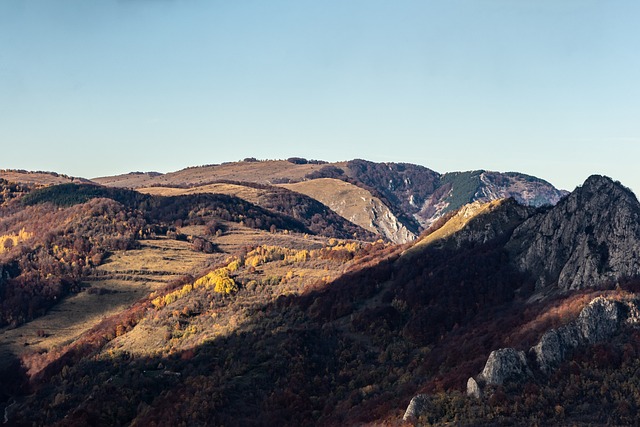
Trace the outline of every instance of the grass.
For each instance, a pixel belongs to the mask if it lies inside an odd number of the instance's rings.
[[[155,177],[151,177],[147,175],[133,174],[108,177],[95,178],[94,181],[108,186],[115,186],[133,188],[156,186],[179,186],[183,185],[194,186],[205,185],[216,181],[225,180],[247,182],[253,182],[265,184],[273,184],[281,182],[293,182],[302,181],[307,174],[320,169],[326,165],[309,164],[297,165],[284,160],[270,160],[257,162],[237,162],[189,168]]]
[[[284,184],[280,186],[316,199],[330,208],[341,216],[365,229],[394,240],[394,223],[399,224],[398,220],[383,202],[366,190],[341,180],[330,178],[322,178],[293,184]],[[406,230],[407,235],[413,236],[413,234]]]
[[[184,274],[194,274],[208,264],[210,256],[191,251],[189,243],[162,239],[141,241],[141,249],[117,252],[112,255],[97,269],[98,273],[86,282],[86,288],[81,292],[66,298],[54,307],[45,315],[14,329],[3,329],[1,337],[2,347],[16,355],[35,352],[43,352],[69,343],[105,318],[123,311],[137,301],[148,296],[151,292],[164,288],[169,281]]]
[[[224,194],[241,198],[251,203],[257,204],[259,195],[265,191],[263,190],[235,184],[218,183],[190,188],[156,187],[145,187],[137,189],[139,192],[152,195],[167,196],[172,196],[207,193],[218,194]]]
[[[327,238],[295,234],[271,233],[225,222],[227,230],[222,236],[211,238],[222,252],[213,254],[194,252],[188,242],[161,238],[154,240],[142,240],[140,249],[115,252],[98,268],[96,274],[86,280],[86,288],[81,292],[64,299],[45,315],[14,329],[6,328],[0,331],[0,361],[11,354],[17,356],[39,352],[46,352],[70,343],[105,318],[120,313],[137,301],[148,297],[150,293],[161,290],[172,280],[188,274],[195,275],[210,267],[221,263],[232,254],[239,252],[248,246],[273,245],[304,249],[315,249],[325,246]],[[159,337],[165,337],[164,329],[147,329],[143,326],[127,339],[133,340],[132,348],[147,343],[138,350],[144,352],[153,352]],[[314,281],[328,274],[324,271],[316,272],[299,270],[293,277],[305,276]],[[193,226],[180,229],[181,234],[200,235],[205,227]],[[268,271],[272,277],[285,277],[289,270],[282,268]]]

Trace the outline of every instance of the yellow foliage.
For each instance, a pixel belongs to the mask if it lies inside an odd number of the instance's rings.
[[[152,305],[158,309],[166,306],[186,296],[194,290],[198,288],[213,289],[215,293],[229,294],[238,290],[237,284],[229,275],[229,273],[238,269],[240,264],[238,260],[233,260],[228,266],[217,269],[199,278],[191,284],[186,284],[179,289],[162,296],[155,297],[151,301]],[[154,297],[153,293],[150,297]]]
[[[229,263],[227,267],[230,272],[234,272],[238,270],[241,266],[241,264],[240,260],[234,260]]]
[[[16,246],[21,242],[25,241],[33,237],[33,233],[27,232],[23,227],[17,235],[13,234],[2,236],[0,236],[0,253],[4,252],[8,249],[12,247]],[[11,243],[7,243],[10,239]]]
[[[286,264],[308,261],[313,255],[307,250],[299,250],[276,246],[263,245],[256,248],[252,251],[248,253],[243,264],[248,267],[254,267],[274,261],[285,261]]]
[[[214,292],[228,294],[238,290],[237,284],[235,282],[229,275],[229,269],[224,267],[213,271],[195,281],[193,285],[196,288],[204,287],[205,289],[209,289],[213,288]]]

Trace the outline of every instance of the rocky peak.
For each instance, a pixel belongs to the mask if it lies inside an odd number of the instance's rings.
[[[536,288],[540,290],[555,285],[562,290],[585,288],[616,281],[622,277],[640,275],[640,205],[631,191],[607,177],[595,175],[588,178],[583,185],[562,200],[554,207],[531,217],[515,230],[507,247],[519,269],[537,277]]]

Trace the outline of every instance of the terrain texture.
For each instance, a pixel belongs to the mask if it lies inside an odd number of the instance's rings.
[[[0,404],[8,425],[515,425],[631,425],[639,416],[640,291],[640,203],[629,189],[605,176],[592,176],[568,195],[544,181],[518,173],[471,172],[439,174],[421,166],[354,161],[331,164],[294,158],[284,161],[256,161],[192,168],[170,174],[140,173],[90,180],[23,171],[2,172],[0,216]]]

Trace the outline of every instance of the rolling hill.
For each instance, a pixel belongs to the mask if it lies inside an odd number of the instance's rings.
[[[278,173],[292,180],[304,172],[299,182],[275,186],[263,183],[217,182],[163,186],[152,183],[136,191],[99,185],[64,184],[39,188],[3,182],[0,231],[7,244],[0,256],[0,287],[6,327],[1,330],[0,357],[4,381],[0,393],[7,422],[19,425],[404,425],[501,425],[632,424],[640,409],[638,365],[640,309],[639,224],[640,204],[631,191],[607,177],[594,176],[554,205],[545,202],[559,194],[537,178],[480,171],[447,176],[404,165],[358,164],[376,176],[364,184],[347,164],[305,164],[282,165]],[[380,234],[386,231],[380,217],[397,218],[388,204],[401,211],[413,193],[429,189],[444,203],[471,201],[457,209],[445,208],[416,239],[402,244],[354,239],[348,225]],[[388,181],[387,171],[401,181],[376,189],[371,185]],[[414,197],[414,216],[429,200]]]
[[[95,178],[95,182],[108,186],[125,188],[176,187],[182,188],[201,187],[222,182],[249,183],[264,185],[297,185],[308,196],[315,194],[327,201],[335,196],[339,200],[344,191],[345,185],[336,181],[342,181],[356,186],[371,194],[358,196],[372,201],[364,213],[353,218],[363,217],[358,224],[384,237],[396,242],[408,241],[446,214],[474,201],[485,202],[502,198],[513,197],[521,203],[532,206],[553,205],[568,193],[557,189],[542,179],[514,172],[504,173],[485,171],[457,172],[441,174],[422,166],[404,163],[377,163],[358,159],[344,162],[330,163],[293,158],[288,160],[272,160],[258,161],[251,159],[244,161],[189,168],[166,174],[136,172],[119,176]],[[384,225],[369,227],[372,219],[384,216]],[[336,209],[342,209],[339,202],[333,202]],[[334,179],[310,184],[319,179]],[[333,184],[337,187],[331,190],[328,184]],[[348,220],[353,214],[345,216]]]

